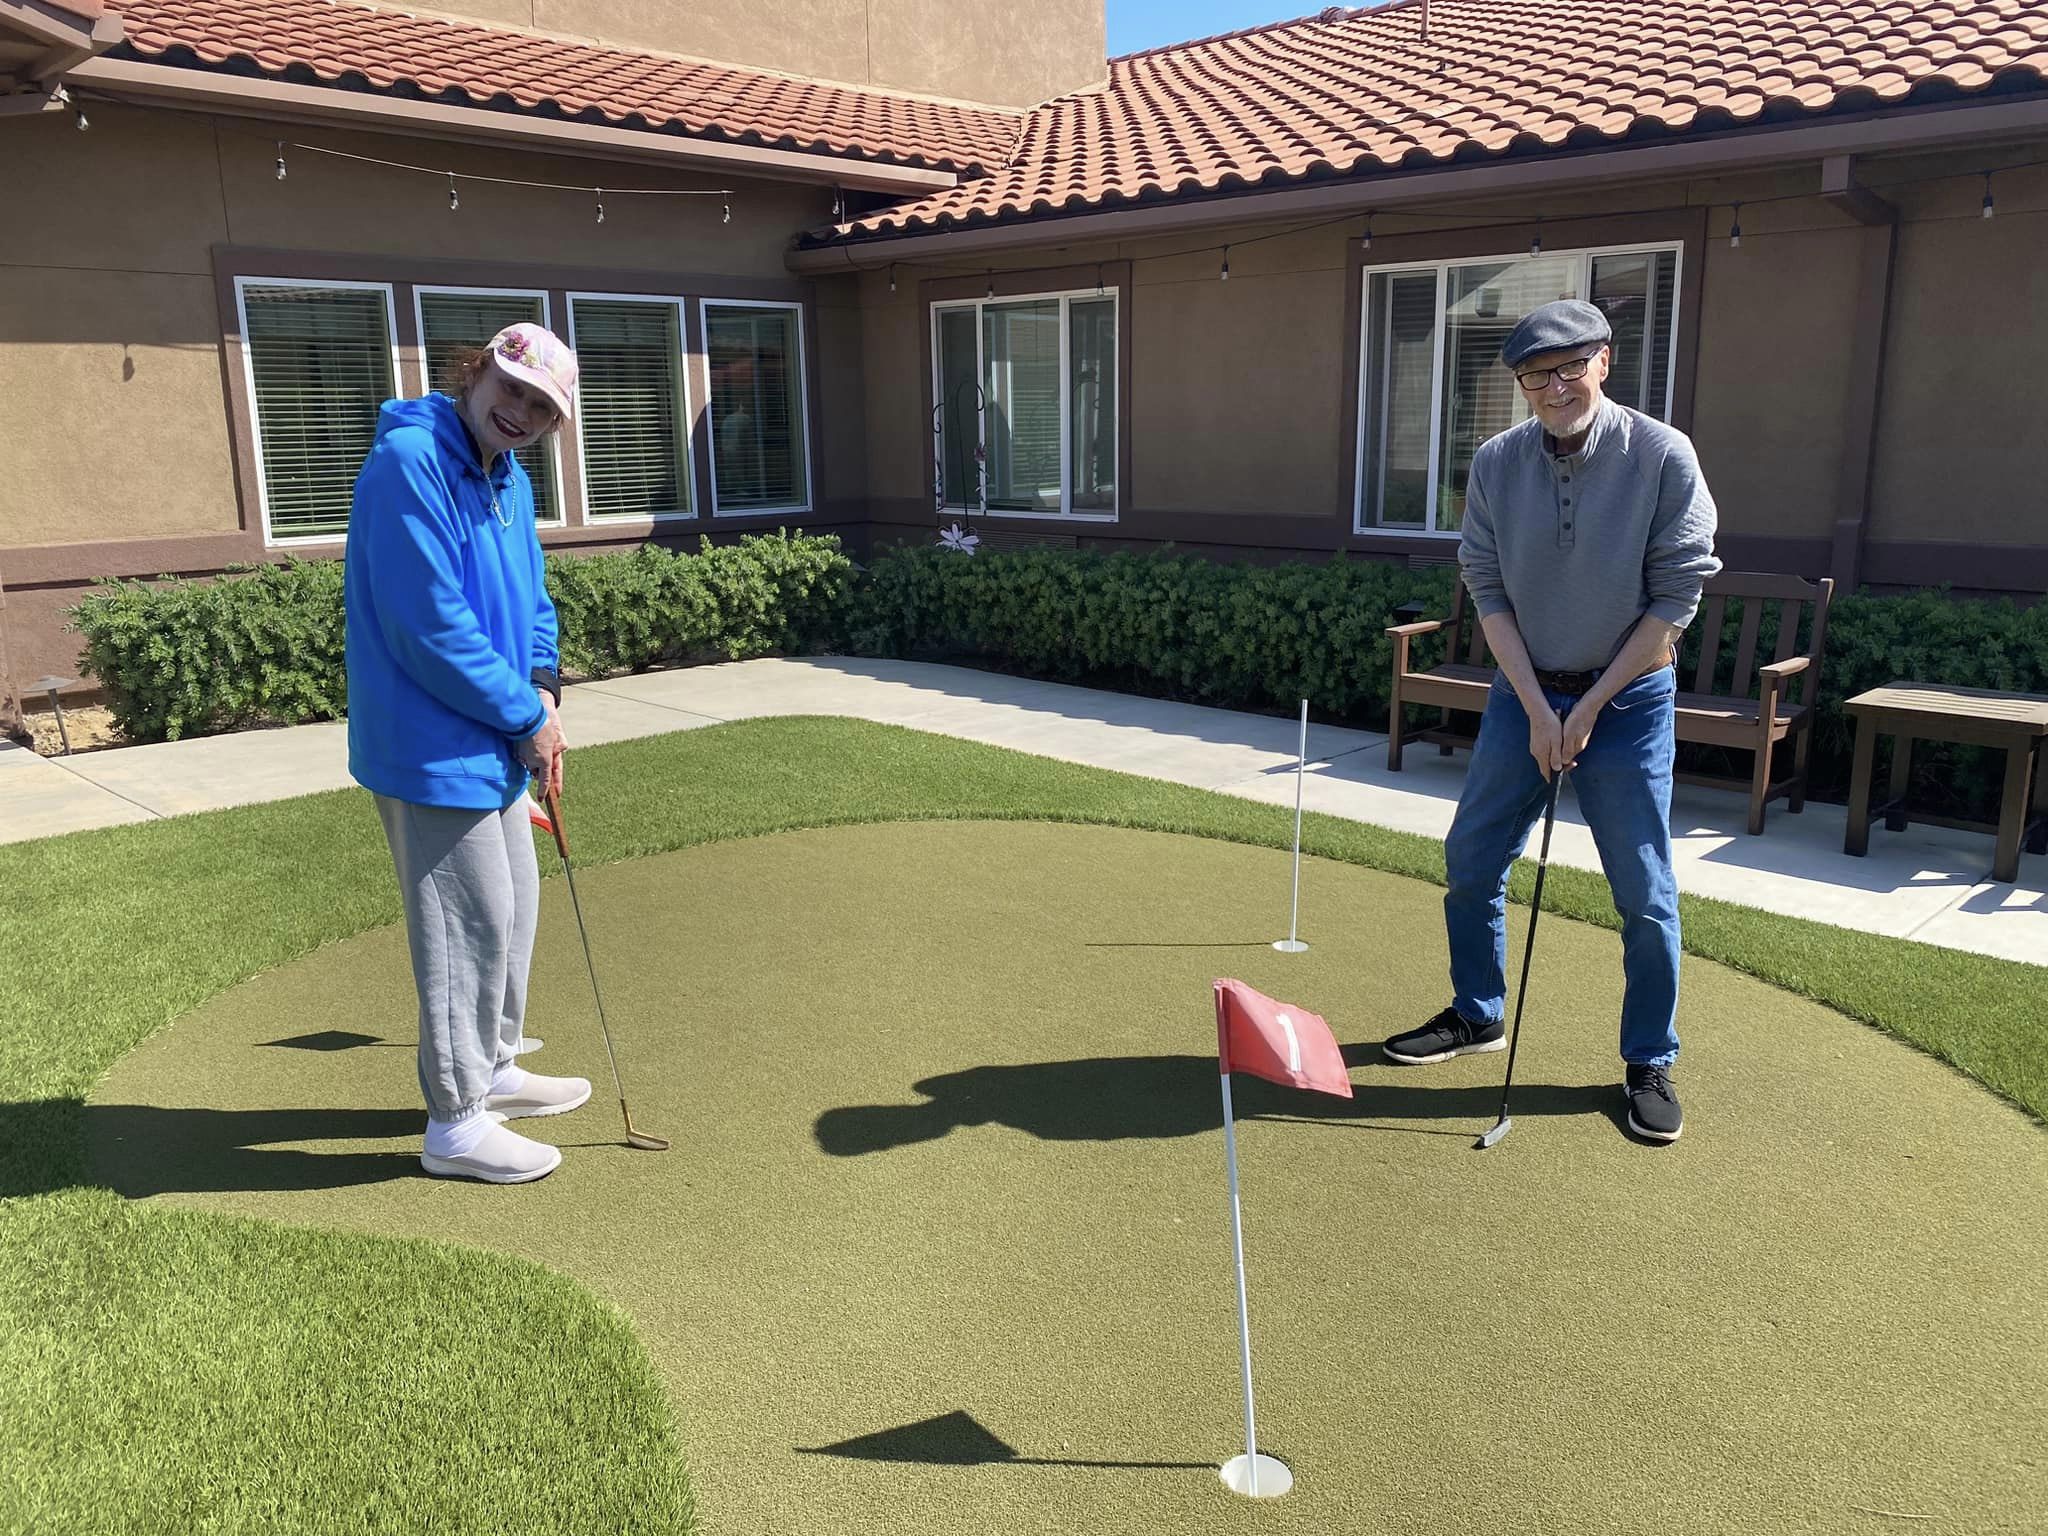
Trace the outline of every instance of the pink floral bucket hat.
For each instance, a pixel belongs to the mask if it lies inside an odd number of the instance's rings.
[[[553,333],[538,324],[523,322],[505,328],[489,341],[487,351],[492,364],[506,375],[545,394],[565,419],[572,415],[580,368],[573,351]]]

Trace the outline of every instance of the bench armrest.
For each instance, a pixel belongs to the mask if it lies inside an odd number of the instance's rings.
[[[1809,664],[1809,657],[1796,656],[1762,666],[1758,670],[1760,677],[1780,681],[1807,668]]]
[[[1443,628],[1446,621],[1421,621],[1403,625],[1388,627],[1384,632],[1391,637],[1412,637],[1435,632]]]

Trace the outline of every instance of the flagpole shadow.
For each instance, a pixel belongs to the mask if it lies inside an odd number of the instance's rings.
[[[963,1409],[825,1446],[791,1448],[800,1454],[880,1462],[942,1466],[1028,1466],[1118,1470],[1215,1470],[1215,1463],[1199,1462],[1033,1457],[1023,1456]]]

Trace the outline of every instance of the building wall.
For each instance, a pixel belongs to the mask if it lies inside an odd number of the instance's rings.
[[[216,571],[229,560],[264,558],[255,489],[239,460],[228,405],[240,369],[225,347],[217,271],[225,248],[350,259],[381,280],[429,262],[442,282],[481,262],[578,276],[575,287],[646,286],[668,274],[691,274],[692,292],[717,292],[723,280],[806,296],[814,410],[814,499],[820,525],[865,495],[865,443],[860,401],[861,313],[848,301],[852,281],[802,282],[787,273],[782,255],[792,231],[828,217],[830,189],[670,170],[95,103],[87,134],[57,116],[0,122],[0,209],[29,209],[0,242],[0,413],[27,428],[0,435],[0,582],[5,582],[10,665],[17,678],[76,673],[76,637],[62,634],[63,609],[94,576]],[[608,198],[602,227],[589,195],[461,182],[459,213],[448,210],[446,182],[287,148],[287,179],[276,178],[279,139],[476,174],[578,184],[733,187],[731,223],[721,222],[720,200]],[[628,545],[647,535],[627,524],[590,537]],[[662,537],[696,539],[700,520],[659,526]],[[746,520],[718,519],[716,531],[729,532]]]
[[[502,23],[853,84],[877,86],[986,104],[1021,107],[1104,83],[1106,70],[1103,0],[1040,0],[1028,7],[962,5],[956,0],[794,0],[769,8],[739,0],[704,0],[686,5],[667,0],[444,0],[430,9]]]
[[[1133,296],[1123,342],[1132,352],[1133,471],[1117,526],[990,517],[987,528],[1102,547],[1175,545],[1233,552],[1452,554],[1455,538],[1392,544],[1383,536],[1353,534],[1351,490],[1358,313],[1347,258],[1362,225],[1355,220],[1268,240],[1275,226],[1221,226],[1164,240],[993,252],[972,269],[901,268],[894,297],[881,273],[864,277],[869,483],[880,537],[929,538],[929,427],[922,399],[929,359],[918,279],[996,272],[1007,286],[1029,286],[1031,268],[1129,261]],[[1539,212],[1548,249],[1564,249],[1637,209],[1688,209],[1704,236],[1681,281],[1699,316],[1689,427],[1720,511],[1723,555],[1734,566],[1827,575],[1840,507],[1845,453],[1857,436],[1851,402],[1865,229],[1818,195],[1818,165],[1715,181],[1626,186],[1536,203],[1464,202],[1451,214],[1376,217],[1374,262],[1425,258],[1437,242],[1463,239],[1510,253],[1526,249]],[[2048,349],[2048,168],[2000,174],[1997,219],[1978,219],[1982,165],[2048,159],[2048,146],[2015,146],[1980,155],[1860,165],[1870,182],[1950,178],[1888,189],[1903,211],[1861,577],[1885,585],[1944,579],[1962,587],[2037,593],[2048,584],[2048,443],[2027,381]],[[1741,247],[1727,240],[1734,201],[1743,199]],[[1228,282],[1219,277],[1223,242],[1233,242]]]

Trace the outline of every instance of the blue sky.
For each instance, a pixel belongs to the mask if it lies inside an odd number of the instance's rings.
[[[1106,0],[1107,52],[1114,56],[1167,44],[1311,14],[1323,7],[1311,0],[1209,0]]]

